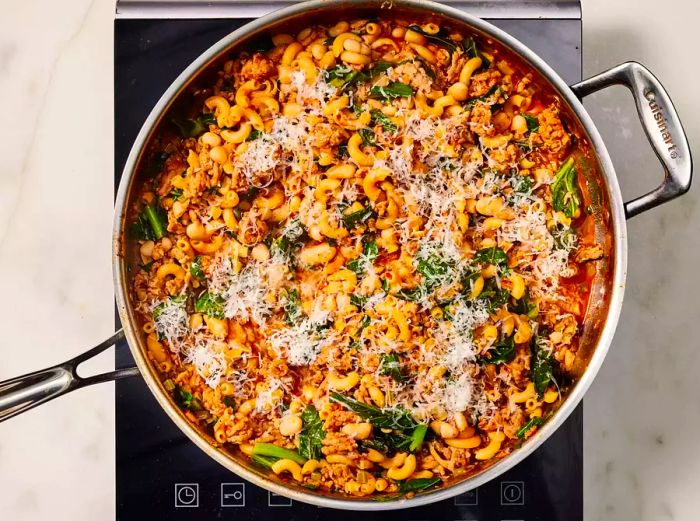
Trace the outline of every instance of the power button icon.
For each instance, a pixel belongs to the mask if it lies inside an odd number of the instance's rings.
[[[524,481],[501,481],[501,505],[511,506],[524,505],[525,494],[524,489]]]
[[[197,508],[199,505],[199,485],[196,483],[175,483],[175,508]]]

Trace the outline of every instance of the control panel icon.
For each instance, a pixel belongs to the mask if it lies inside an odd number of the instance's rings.
[[[524,483],[523,481],[501,481],[501,505],[506,506],[511,506],[524,505],[525,498]]]
[[[245,507],[245,483],[221,483],[221,507]]]
[[[455,506],[474,506],[478,505],[478,487],[477,489],[473,489],[461,494],[455,496],[454,501]]]
[[[175,483],[175,508],[195,508],[199,507],[199,484],[195,483]]]
[[[284,496],[279,495],[268,491],[268,506],[273,507],[292,507],[292,500]]]

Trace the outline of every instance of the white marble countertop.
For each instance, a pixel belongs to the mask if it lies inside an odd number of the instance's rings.
[[[110,234],[112,217],[113,121],[113,0],[64,0],[60,2],[4,0],[0,20],[0,140],[2,163],[0,170],[0,326],[0,380],[71,358],[113,331]],[[585,513],[589,520],[694,520],[700,510],[700,457],[697,452],[700,427],[700,353],[697,326],[700,283],[696,268],[700,252],[700,189],[696,186],[683,198],[637,217],[629,223],[629,274],[624,311],[608,358],[585,400]],[[0,425],[0,517],[7,520],[70,519],[74,521],[114,518],[114,440],[113,385],[106,384],[79,391]],[[697,104],[697,21],[700,10],[695,0],[671,0],[661,4],[653,0],[584,0],[584,76],[631,58],[643,62],[657,74],[672,95],[692,143],[700,141],[700,115]],[[608,143],[626,198],[642,193],[660,180],[660,169],[640,130],[631,100],[622,88],[587,99],[587,105]],[[103,371],[113,366],[111,351],[92,366]]]

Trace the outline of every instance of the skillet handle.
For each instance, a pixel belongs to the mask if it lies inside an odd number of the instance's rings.
[[[590,94],[614,85],[623,85],[630,90],[634,98],[638,114],[644,130],[653,149],[664,168],[664,179],[661,185],[654,190],[624,204],[626,216],[629,218],[678,197],[689,190],[692,178],[692,158],[687,138],[678,115],[668,94],[656,77],[645,67],[639,63],[630,61],[571,86],[572,91],[580,99]]]
[[[115,380],[126,377],[137,375],[139,370],[135,367],[122,369],[88,377],[80,377],[77,373],[78,366],[83,362],[94,357],[113,345],[117,345],[125,339],[124,333],[121,329],[95,347],[70,360],[52,367],[0,382],[0,422],[1,422],[76,389],[97,383]]]

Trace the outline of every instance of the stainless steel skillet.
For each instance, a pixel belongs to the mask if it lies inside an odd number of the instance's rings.
[[[141,374],[161,406],[181,430],[208,455],[235,473],[257,485],[293,499],[326,507],[362,510],[387,510],[421,505],[458,495],[498,476],[528,456],[560,426],[582,398],[600,367],[612,340],[622,304],[626,274],[627,252],[626,219],[679,196],[689,189],[692,175],[692,161],[688,144],[679,119],[668,95],[656,78],[639,63],[626,63],[573,86],[567,86],[548,65],[517,40],[491,25],[465,13],[436,3],[413,0],[395,0],[390,10],[379,1],[347,0],[323,0],[298,4],[254,21],[231,34],[213,46],[184,71],[164,94],[147,119],[132,148],[121,181],[115,207],[113,264],[116,300],[123,329],[96,347],[65,363],[0,383],[0,422],[75,389],[96,383]],[[199,80],[227,54],[249,41],[283,26],[284,31],[318,22],[369,15],[405,16],[419,18],[436,18],[443,25],[455,26],[489,39],[528,67],[560,97],[569,118],[594,152],[586,177],[589,184],[594,187],[596,231],[599,241],[607,245],[608,255],[593,285],[597,297],[588,311],[582,339],[577,382],[552,418],[519,449],[480,473],[437,490],[410,498],[378,502],[370,499],[351,499],[338,495],[324,495],[283,482],[250,464],[247,458],[213,445],[210,437],[188,421],[163,387],[154,368],[146,356],[146,348],[130,298],[128,267],[135,253],[125,238],[125,231],[132,218],[130,211],[144,176],[140,165],[149,142],[167,115]],[[661,186],[641,197],[625,203],[622,198],[610,157],[591,119],[579,99],[614,84],[622,84],[630,89],[649,142],[663,165],[664,177]],[[114,344],[127,340],[137,366],[87,378],[77,376],[78,365]]]

